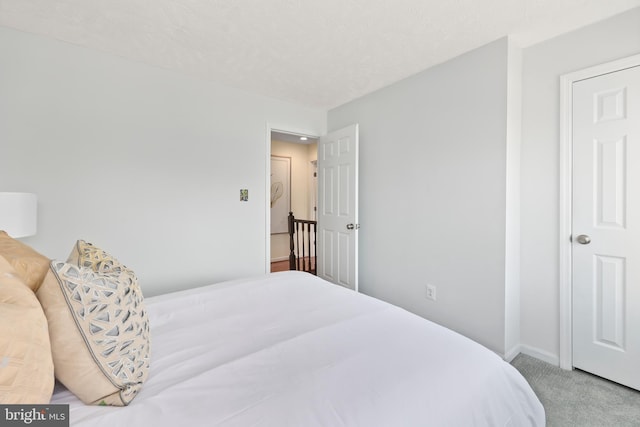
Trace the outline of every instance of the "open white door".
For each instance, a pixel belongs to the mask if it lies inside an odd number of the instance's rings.
[[[318,182],[319,204],[318,227],[318,275],[326,280],[357,291],[358,285],[358,128],[356,124],[331,133],[321,138],[318,147]]]
[[[635,67],[576,82],[573,86],[573,342],[573,366],[628,386],[640,390],[640,94],[640,67]]]

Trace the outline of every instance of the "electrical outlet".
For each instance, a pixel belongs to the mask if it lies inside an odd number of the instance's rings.
[[[426,292],[425,297],[430,300],[435,301],[437,300],[436,293],[436,286],[429,284],[427,284],[426,287]]]

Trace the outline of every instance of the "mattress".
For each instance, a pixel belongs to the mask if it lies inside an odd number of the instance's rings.
[[[146,302],[151,328],[152,363],[149,378],[134,401],[127,407],[86,406],[62,386],[57,386],[51,403],[69,403],[71,426],[368,426],[542,426],[545,422],[544,409],[526,381],[514,368],[488,349],[450,330],[389,304],[324,281],[307,273],[284,272],[234,281],[148,298]]]

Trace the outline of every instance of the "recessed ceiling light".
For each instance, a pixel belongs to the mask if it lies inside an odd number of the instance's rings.
[[[308,138],[304,136],[301,136],[300,139],[302,141],[306,141]]]

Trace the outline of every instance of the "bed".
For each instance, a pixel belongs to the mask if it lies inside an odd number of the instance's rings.
[[[61,385],[57,383],[51,403],[69,404],[71,425],[79,427],[120,426],[412,426],[542,426],[546,422],[543,407],[525,380],[514,368],[488,349],[456,333],[392,305],[329,283],[308,273],[289,271],[221,283],[145,299],[151,330],[151,367],[149,375],[140,392],[127,407],[106,407],[85,405]]]

